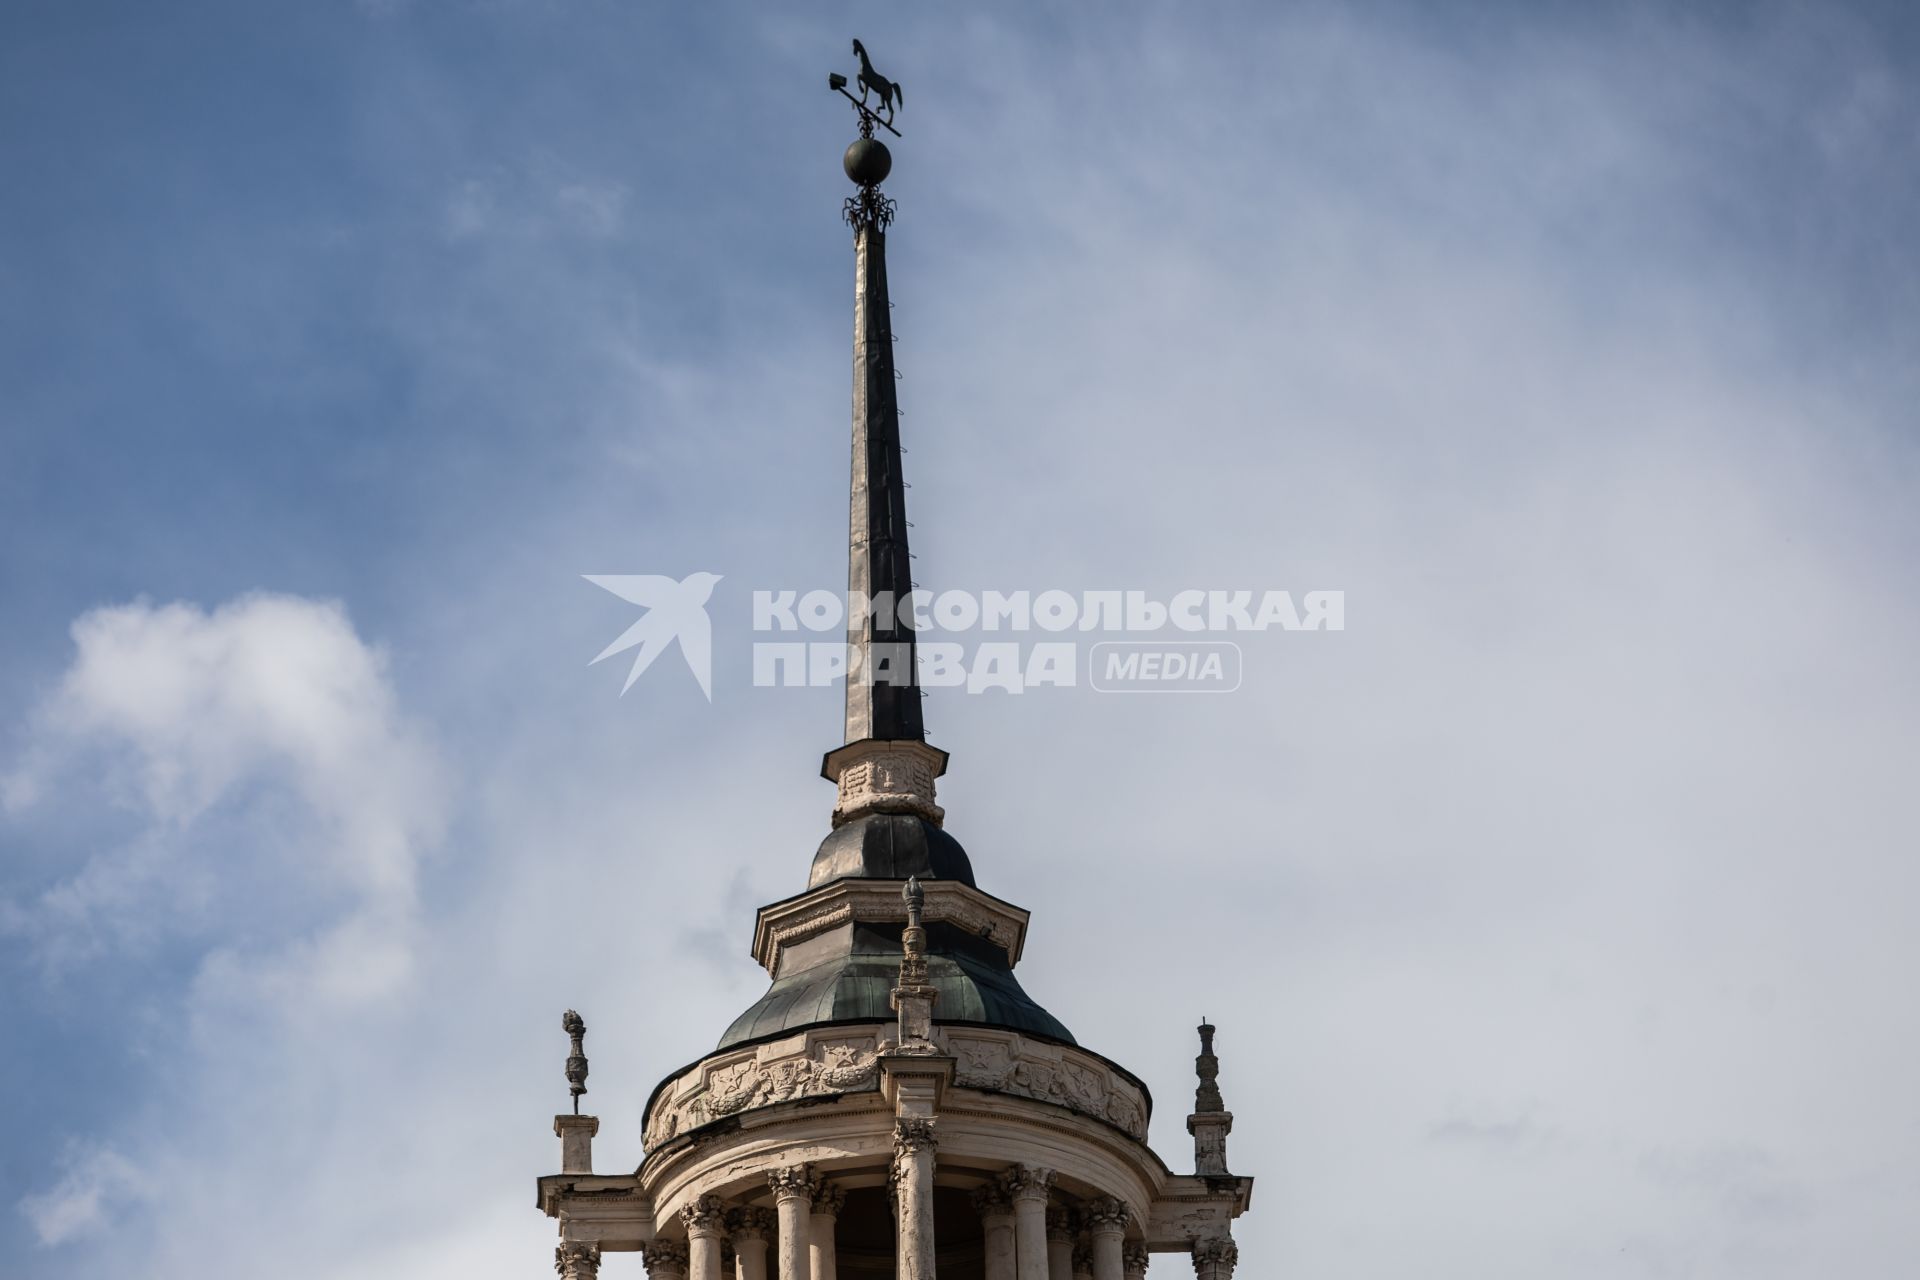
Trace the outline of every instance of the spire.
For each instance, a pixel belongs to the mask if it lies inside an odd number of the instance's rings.
[[[847,213],[855,228],[855,305],[853,354],[851,506],[848,554],[848,663],[845,709],[845,742],[924,740],[911,608],[901,609],[913,590],[883,226],[891,211],[874,178],[850,204]],[[864,137],[848,151],[848,173],[884,174],[890,164],[872,165],[872,156],[885,154],[884,144]]]
[[[893,163],[887,146],[873,137],[876,125],[898,135],[891,122],[901,94],[898,85],[875,72],[863,48],[854,43],[861,60],[859,99],[848,92],[845,76],[830,76],[830,87],[848,98],[858,112],[860,135],[846,150],[842,166],[860,191],[845,202],[844,215],[854,230],[855,272],[846,690],[843,746],[826,757],[822,773],[840,786],[833,822],[836,827],[870,813],[913,813],[938,824],[943,814],[934,799],[934,781],[945,768],[946,754],[926,744],[910,601],[913,588],[885,250],[886,233],[896,207],[879,189]],[[869,94],[878,94],[879,111],[868,107]]]
[[[1232,1115],[1226,1108],[1217,1082],[1219,1063],[1213,1049],[1213,1038],[1216,1028],[1203,1018],[1198,1030],[1202,1049],[1196,1060],[1197,1085],[1194,1112],[1188,1117],[1187,1127],[1194,1140],[1196,1173],[1203,1175],[1229,1176],[1226,1160],[1226,1139],[1232,1128]]]

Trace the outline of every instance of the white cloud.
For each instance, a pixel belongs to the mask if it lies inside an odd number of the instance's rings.
[[[62,1160],[66,1170],[58,1182],[46,1191],[26,1195],[17,1207],[28,1218],[41,1244],[50,1246],[63,1244],[100,1226],[110,1206],[144,1198],[149,1194],[149,1181],[131,1161],[110,1146],[70,1146]]]
[[[35,717],[26,762],[6,780],[9,809],[114,799],[133,814],[138,830],[8,913],[7,928],[34,939],[43,960],[59,966],[110,948],[183,936],[203,943],[210,955],[204,988],[234,993],[243,982],[341,1000],[366,999],[392,989],[406,974],[419,861],[438,841],[445,820],[446,788],[435,753],[397,710],[381,654],[361,640],[339,604],[255,593],[208,612],[194,605],[137,603],[93,610],[73,624],[76,658]]]

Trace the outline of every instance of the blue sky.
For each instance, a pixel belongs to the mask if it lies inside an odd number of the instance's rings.
[[[1024,980],[1086,1042],[1156,1090],[1155,1145],[1178,1164],[1197,1014],[1218,1022],[1236,1165],[1262,1181],[1241,1237],[1247,1273],[1323,1276],[1905,1276],[1920,1258],[1912,839],[1916,723],[1920,118],[1914,19],[1894,6],[1376,5],[664,6],[532,0],[153,5],[20,2],[0,17],[0,409],[1,1011],[0,1274],[204,1275],[209,1238],[288,1275],[520,1276],[549,1256],[530,1180],[553,1165],[566,1005],[588,1015],[603,1162],[637,1159],[640,1104],[660,1077],[706,1049],[763,982],[745,954],[754,906],[798,890],[832,798],[814,771],[838,724],[835,692],[748,687],[749,589],[832,586],[842,573],[850,265],[838,161],[850,120],[819,83],[857,33],[906,91],[891,260],[921,581],[972,589],[1341,588],[1348,630],[1263,638],[1233,698],[1115,699],[1080,690],[930,699],[929,735],[954,756],[941,796],[986,888],[1035,911]],[[721,572],[713,703],[670,660],[618,698],[622,663],[586,665],[633,613],[580,574]]]

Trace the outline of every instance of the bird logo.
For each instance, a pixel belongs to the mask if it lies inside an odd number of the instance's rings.
[[[683,656],[709,703],[711,699],[711,625],[705,607],[722,575],[697,571],[678,581],[664,575],[582,575],[586,580],[647,611],[588,664],[592,665],[638,645],[638,651],[621,692],[622,697],[670,643],[678,640]]]

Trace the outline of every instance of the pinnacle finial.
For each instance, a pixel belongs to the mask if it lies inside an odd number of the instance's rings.
[[[1225,1112],[1224,1101],[1217,1083],[1219,1064],[1213,1048],[1213,1038],[1217,1028],[1207,1022],[1204,1016],[1198,1030],[1202,1049],[1196,1060],[1196,1073],[1200,1082],[1196,1090],[1195,1112],[1203,1114]]]
[[[907,910],[907,925],[903,932],[903,958],[901,968],[901,986],[925,985],[927,972],[925,953],[926,935],[922,923],[925,899],[925,891],[916,876],[911,876],[903,888],[902,894]]]
[[[1232,1127],[1232,1114],[1227,1111],[1217,1082],[1219,1063],[1213,1047],[1213,1038],[1216,1028],[1203,1017],[1198,1029],[1202,1049],[1196,1060],[1196,1073],[1199,1079],[1193,1112],[1188,1118],[1187,1127],[1194,1140],[1196,1173],[1205,1176],[1228,1176],[1226,1141]]]
[[[579,1098],[587,1092],[586,1082],[589,1072],[588,1060],[585,1054],[583,1040],[587,1029],[584,1020],[576,1011],[569,1009],[563,1014],[562,1029],[571,1039],[570,1053],[566,1065],[566,1076],[572,1097],[574,1114],[579,1114]]]

